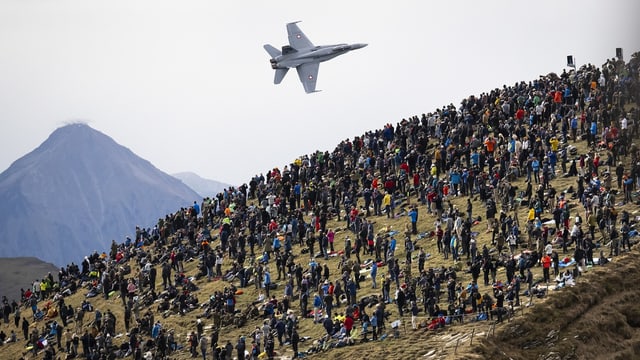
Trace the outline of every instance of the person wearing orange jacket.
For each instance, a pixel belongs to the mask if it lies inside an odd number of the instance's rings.
[[[496,143],[496,141],[491,134],[485,139],[484,143],[486,150],[490,156],[493,155],[495,149]]]
[[[547,284],[550,280],[550,268],[552,260],[550,256],[546,254],[541,258],[541,262],[543,267],[543,274],[544,280]]]

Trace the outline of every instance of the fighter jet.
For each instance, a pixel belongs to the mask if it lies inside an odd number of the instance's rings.
[[[315,46],[312,43],[300,29],[295,21],[287,24],[287,29],[289,41],[289,45],[283,46],[281,51],[268,44],[264,45],[264,49],[270,54],[271,58],[270,60],[271,66],[275,71],[274,83],[278,85],[282,81],[289,69],[295,67],[306,92],[307,93],[316,92],[316,85],[318,72],[320,63],[334,58],[347,52],[368,46],[362,43]]]

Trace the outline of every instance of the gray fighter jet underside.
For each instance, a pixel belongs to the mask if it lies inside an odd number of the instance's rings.
[[[275,71],[274,83],[278,84],[282,81],[289,69],[295,67],[306,92],[307,93],[316,92],[316,85],[318,72],[320,63],[334,58],[347,52],[365,47],[367,44],[360,43],[352,44],[340,44],[334,45],[314,46],[297,25],[297,22],[287,23],[287,29],[289,41],[289,45],[284,46],[279,50],[268,44],[264,45],[264,49],[270,54],[271,58],[270,60],[271,66]]]

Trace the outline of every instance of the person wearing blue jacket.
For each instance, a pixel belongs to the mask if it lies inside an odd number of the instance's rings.
[[[320,312],[323,306],[323,304],[322,299],[318,293],[315,293],[313,301],[314,323],[316,323],[320,321]]]
[[[632,203],[632,199],[633,183],[634,180],[633,177],[624,175],[623,180],[623,184],[624,188],[623,188],[625,200],[623,201],[626,203]]]
[[[377,310],[373,312],[373,313],[369,320],[370,325],[372,328],[372,340],[377,340],[378,336],[378,320],[377,315],[378,311]],[[378,305],[377,309],[381,308]]]
[[[266,297],[267,299],[270,298],[270,294],[269,294],[271,283],[271,278],[269,270],[267,268],[264,273],[264,282],[263,282],[265,289]]]
[[[590,130],[589,135],[590,133],[589,145],[594,144],[596,143],[597,129],[597,124],[595,120],[591,122]]]
[[[408,216],[410,217],[412,228],[412,234],[416,235],[417,233],[417,228],[418,212],[415,206],[412,206],[411,210],[409,211]]]
[[[152,330],[151,335],[155,340],[159,334],[161,329],[161,325],[160,322],[156,322],[153,327]]]
[[[394,255],[397,243],[396,239],[392,235],[389,245],[389,253],[392,257]]]
[[[532,170],[533,172],[535,184],[539,182],[539,176],[540,164],[539,160],[535,157],[534,157],[531,163]]]
[[[552,176],[555,177],[556,172],[555,172],[557,161],[557,153],[553,151],[549,151],[547,156],[549,161],[549,165],[551,169]]]
[[[375,289],[377,288],[376,278],[377,274],[378,267],[376,262],[374,261],[372,265],[372,267],[370,271],[370,275],[372,280],[372,288]]]
[[[458,247],[457,236],[454,231],[454,233],[452,233],[450,243],[450,250],[454,261],[458,261],[459,260],[458,255]]]
[[[578,121],[577,117],[574,116],[571,120],[570,124],[571,130],[571,136],[573,140],[574,144],[577,140],[577,137]]]
[[[477,149],[474,149],[472,153],[470,155],[471,165],[474,166],[479,166],[480,156],[479,151],[478,153]]]
[[[200,213],[200,207],[199,205],[195,200],[192,207],[196,216],[197,217]]]
[[[278,235],[274,236],[272,245],[273,249],[278,254],[281,247],[281,242]]]
[[[469,183],[469,172],[467,168],[463,169],[463,170],[461,174],[462,184],[461,191],[463,196],[471,195],[471,187]]]
[[[457,196],[459,189],[460,184],[461,182],[461,178],[460,174],[457,169],[452,169],[449,175],[451,184],[452,184],[453,188],[453,196]]]

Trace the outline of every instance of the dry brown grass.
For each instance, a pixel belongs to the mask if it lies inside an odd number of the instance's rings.
[[[544,306],[537,307],[531,314],[504,326],[495,337],[490,337],[471,350],[486,358],[499,359],[634,359],[640,357],[640,324],[638,320],[640,312],[637,302],[640,291],[637,287],[637,280],[640,273],[640,265],[637,261],[639,251],[635,249],[630,253],[616,259],[616,263],[611,266],[594,269],[581,279],[578,286],[566,289],[553,294]]]

